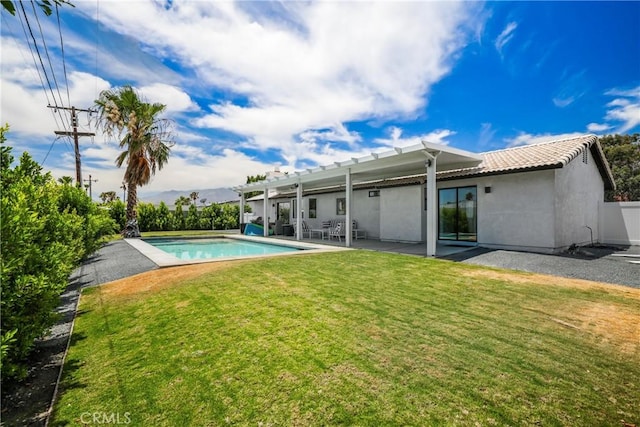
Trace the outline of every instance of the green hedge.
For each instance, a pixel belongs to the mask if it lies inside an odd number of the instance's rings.
[[[6,127],[0,128],[1,172],[0,188],[1,194],[0,219],[1,244],[0,259],[1,307],[2,315],[0,357],[3,380],[26,377],[25,360],[32,348],[35,339],[44,335],[57,319],[55,311],[61,294],[68,284],[69,275],[78,264],[82,258],[92,253],[100,246],[102,237],[116,232],[116,225],[107,212],[98,208],[81,189],[58,184],[25,152],[12,170],[13,159],[10,147],[4,146]]]

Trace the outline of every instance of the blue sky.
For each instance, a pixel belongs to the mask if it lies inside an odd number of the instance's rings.
[[[55,176],[75,175],[73,150],[68,139],[56,140],[52,131],[66,129],[64,113],[45,108],[47,104],[71,104],[81,108],[91,107],[101,90],[128,84],[137,88],[148,101],[167,104],[166,116],[175,122],[175,143],[169,163],[140,193],[163,191],[229,187],[244,183],[246,176],[275,169],[291,171],[428,140],[475,152],[481,152],[579,134],[631,133],[640,131],[640,2],[273,2],[141,1],[75,0],[76,7],[61,7],[59,20],[25,8],[51,81],[54,77],[61,92],[44,90],[23,27],[27,20],[2,11],[1,121],[11,124],[10,142],[17,154],[26,149]],[[117,143],[98,132],[95,138],[81,138],[84,177],[97,179],[93,192],[118,191],[124,171],[116,169]],[[80,116],[81,131],[95,131],[95,126],[85,114]]]

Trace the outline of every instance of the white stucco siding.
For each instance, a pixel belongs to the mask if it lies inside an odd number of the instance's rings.
[[[589,149],[587,149],[585,158],[582,153],[561,169],[555,169],[555,199],[556,249],[561,249],[573,244],[586,244],[591,243],[591,233],[587,226],[593,230],[593,238],[596,242],[599,236],[598,223],[598,216],[599,208],[604,199],[604,183]]]
[[[478,244],[492,247],[549,252],[555,247],[554,230],[554,198],[553,194],[554,178],[554,170],[538,171],[438,182],[438,189],[477,185]],[[491,187],[491,193],[485,193],[485,187]]]
[[[358,228],[367,231],[367,238],[379,238],[380,222],[380,197],[368,197],[369,190],[360,190],[352,192],[352,219],[357,221]],[[345,192],[322,194],[307,196],[303,197],[303,205],[305,208],[305,220],[311,228],[321,228],[323,221],[334,220],[346,220],[346,215],[337,215],[337,199],[347,197]],[[314,219],[308,217],[308,200],[315,197],[316,201],[317,217]]]
[[[369,190],[353,191],[352,212],[352,218],[357,221],[358,228],[367,231],[367,238],[376,239],[380,237],[380,203],[381,197],[369,197]]]
[[[396,241],[417,242],[421,241],[422,235],[422,186],[408,186],[406,187],[385,188],[380,190],[380,240]]]

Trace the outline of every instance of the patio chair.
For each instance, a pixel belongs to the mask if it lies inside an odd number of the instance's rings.
[[[346,236],[345,235],[345,224],[342,222],[337,222],[334,228],[330,229],[329,234],[329,239],[330,241],[333,237],[337,237],[340,242],[341,238]]]
[[[308,225],[305,221],[301,221],[301,229],[302,237],[303,239],[305,236],[309,238],[313,237],[311,235],[312,231]],[[297,225],[294,221],[294,229],[297,236]]]

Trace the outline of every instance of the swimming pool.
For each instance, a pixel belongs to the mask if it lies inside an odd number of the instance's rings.
[[[172,255],[179,259],[184,260],[205,259],[249,256],[266,255],[300,251],[305,249],[295,247],[278,245],[260,242],[248,241],[224,238],[211,238],[209,239],[173,239],[169,240],[165,239],[160,240],[148,239],[144,239],[147,243]]]
[[[207,237],[167,237],[136,239],[125,239],[125,241],[160,267],[165,267],[201,263],[263,257],[292,256],[298,254],[345,250],[348,248],[322,245],[308,242],[290,241],[254,236],[234,235]]]

